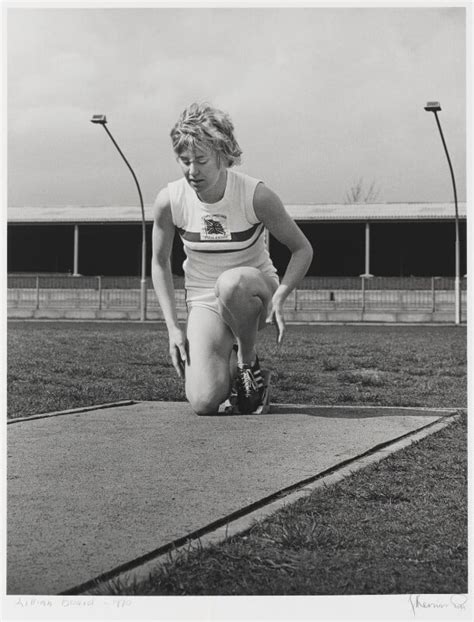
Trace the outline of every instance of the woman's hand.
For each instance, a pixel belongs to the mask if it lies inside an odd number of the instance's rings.
[[[283,313],[283,306],[284,300],[281,296],[277,290],[273,296],[269,307],[266,319],[267,323],[275,323],[277,331],[277,345],[280,345],[283,339],[285,331],[285,323]]]
[[[178,326],[169,331],[169,350],[173,365],[179,377],[184,379],[185,371],[185,364],[189,364],[188,344],[184,333]]]

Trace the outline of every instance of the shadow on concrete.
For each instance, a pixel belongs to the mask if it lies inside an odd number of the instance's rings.
[[[253,417],[257,417],[302,415],[321,418],[342,419],[361,419],[399,416],[408,417],[418,417],[422,416],[431,417],[435,414],[439,416],[451,416],[457,409],[446,409],[442,408],[425,409],[416,406],[410,407],[400,407],[374,406],[369,408],[362,406],[325,406],[313,405],[279,404],[272,404],[269,413],[243,415],[237,414],[218,413],[211,415],[203,415],[213,417],[240,417],[244,416]]]

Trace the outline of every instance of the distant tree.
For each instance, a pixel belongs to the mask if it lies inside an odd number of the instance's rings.
[[[362,177],[356,182],[352,185],[350,189],[346,193],[346,204],[365,203],[374,203],[378,197],[379,191],[375,185],[375,181],[373,181],[368,189],[364,188],[364,181]]]

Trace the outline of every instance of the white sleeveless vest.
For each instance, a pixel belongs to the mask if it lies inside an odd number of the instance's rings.
[[[260,181],[232,169],[227,169],[227,181],[224,196],[220,201],[211,204],[203,203],[184,178],[168,184],[173,222],[177,228],[183,242],[186,259],[183,264],[186,287],[213,288],[217,279],[223,271],[236,267],[248,266],[260,269],[263,273],[276,278],[276,271],[271,261],[264,239],[264,225],[258,220],[253,207],[253,199],[256,187]]]

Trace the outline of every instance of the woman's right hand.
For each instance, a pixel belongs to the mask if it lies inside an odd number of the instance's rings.
[[[188,345],[184,331],[177,327],[176,327],[169,331],[169,350],[173,365],[179,377],[183,379],[185,374],[185,364],[189,364]]]

